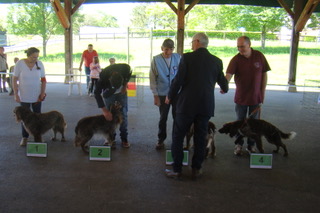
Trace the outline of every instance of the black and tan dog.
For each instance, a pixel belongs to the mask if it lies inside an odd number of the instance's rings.
[[[278,153],[280,147],[282,147],[284,151],[284,156],[288,156],[288,152],[286,146],[281,139],[287,139],[291,140],[296,136],[296,132],[284,133],[276,127],[268,122],[263,120],[249,118],[249,119],[231,122],[224,124],[222,128],[218,130],[221,133],[229,134],[230,137],[235,137],[238,133],[240,136],[236,139],[240,141],[243,137],[247,137],[253,139],[256,143],[258,149],[260,153],[264,153],[261,137],[264,136],[269,143],[276,145],[277,149],[273,152]]]
[[[206,157],[207,159],[210,155],[213,159],[216,155],[215,148],[215,138],[216,128],[214,124],[210,120],[208,123],[208,133],[206,139]],[[193,137],[194,133],[194,125],[192,124],[189,130],[186,135],[186,147],[184,147],[185,150],[189,150],[191,145],[190,144],[191,138]]]
[[[65,143],[64,130],[66,127],[66,123],[63,116],[60,112],[56,111],[52,111],[44,113],[36,113],[32,112],[28,107],[17,106],[19,107],[15,107],[14,112],[16,119],[17,122],[22,122],[27,132],[31,135],[33,135],[35,143],[36,142],[42,142],[42,135],[48,131],[48,130],[52,129],[54,133],[52,140],[55,141],[57,132],[61,133],[61,141]]]
[[[89,152],[87,143],[88,143],[91,138],[96,134],[100,134],[104,136],[107,141],[112,142],[112,139],[113,141],[115,131],[117,127],[122,121],[121,105],[117,102],[110,106],[110,110],[112,114],[113,119],[111,121],[107,121],[104,115],[100,115],[92,116],[85,117],[79,120],[75,129],[76,137],[75,135],[74,143],[76,147],[81,146],[82,150],[87,153]]]

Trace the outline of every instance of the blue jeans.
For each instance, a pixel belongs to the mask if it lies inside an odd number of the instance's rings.
[[[171,104],[166,104],[165,102],[166,96],[159,96],[160,102],[159,113],[160,111],[160,119],[158,125],[158,138],[159,142],[163,142],[167,137],[167,121],[170,108]],[[174,119],[175,115],[175,106],[176,105],[172,104],[172,116]]]
[[[183,152],[183,144],[185,136],[187,132],[190,128],[191,124],[194,123],[194,153],[192,159],[192,163],[191,167],[197,169],[201,169],[203,162],[205,158],[206,146],[206,139],[208,130],[208,122],[211,116],[201,115],[189,115],[180,113],[176,113],[173,126],[172,141],[172,146],[171,146],[173,161],[173,168],[174,172],[182,172]]]
[[[89,87],[90,77],[90,67],[86,67],[85,65],[86,80],[87,85],[87,89]]]
[[[247,118],[247,116],[252,115],[249,117],[256,119],[260,119],[260,110],[258,110],[254,113],[251,115],[252,112],[257,109],[260,105],[242,105],[236,104],[235,109],[237,117],[237,120],[243,120]],[[255,141],[249,138],[247,140],[248,147],[251,147],[255,145]],[[242,140],[237,140],[237,143],[235,144],[238,144],[242,146],[244,143],[244,141]],[[239,136],[238,134],[237,138]]]
[[[123,120],[121,124],[120,125],[120,129],[119,127],[121,140],[123,142],[127,142],[128,130],[127,132],[128,121],[127,117],[128,107],[128,100],[127,93],[125,94],[117,93],[119,94],[114,94],[109,97],[104,99],[105,104],[108,109],[110,109],[110,105],[117,101],[121,104],[122,107],[121,110],[123,118]]]
[[[33,112],[37,113],[41,113],[41,103],[43,102],[39,102],[31,103],[21,102],[21,104],[20,102],[21,106],[29,108],[31,108]],[[24,138],[28,138],[29,136],[29,134],[25,129],[23,125],[24,124],[21,124],[22,128],[22,137]]]

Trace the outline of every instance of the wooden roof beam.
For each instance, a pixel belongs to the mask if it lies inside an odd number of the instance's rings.
[[[60,22],[65,29],[69,29],[70,27],[70,22],[63,7],[62,6],[60,0],[50,0],[50,1],[52,5],[52,7],[53,7]]]
[[[191,4],[189,4],[187,8],[185,10],[185,15],[197,4],[201,1],[199,0],[193,0]]]
[[[278,3],[285,9],[292,19],[294,19],[294,13],[291,9],[286,3],[284,0],[278,0]]]
[[[301,32],[305,26],[305,25],[309,19],[313,12],[316,8],[320,1],[320,0],[308,0],[308,1],[301,14],[295,26],[295,32]]]
[[[79,8],[86,0],[79,0],[75,6],[74,7],[73,9],[72,7],[71,14],[72,16]]]
[[[173,11],[177,14],[178,14],[177,9],[175,6],[175,5],[172,4],[171,0],[164,0]]]

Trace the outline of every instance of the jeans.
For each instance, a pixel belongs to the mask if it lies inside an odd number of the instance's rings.
[[[160,102],[159,113],[160,111],[160,119],[158,125],[159,130],[158,131],[158,138],[159,142],[163,142],[167,137],[167,121],[170,108],[170,104],[166,104],[165,102],[166,96],[159,96]],[[172,116],[174,119],[175,115],[175,105],[172,105]]]
[[[90,77],[90,67],[86,67],[85,65],[85,71],[86,77],[87,89],[89,87]]]
[[[253,111],[257,109],[260,105],[261,104],[255,105],[242,105],[236,104],[235,109],[237,117],[237,120],[243,120],[247,118],[247,114],[248,114],[248,118],[250,114],[251,116],[250,117],[256,119],[260,119],[260,110],[257,110],[256,112],[251,115],[251,114]],[[255,141],[249,138],[247,140],[248,147],[251,147],[255,145]],[[241,140],[236,140],[236,144],[238,144],[242,146],[244,143],[243,139]],[[238,134],[237,137],[239,136]]]
[[[122,107],[121,110],[123,118],[123,120],[121,124],[120,125],[120,129],[119,127],[121,140],[123,142],[127,142],[128,130],[127,132],[128,121],[127,117],[128,107],[128,101],[127,92],[126,94],[118,93],[119,94],[114,94],[107,98],[104,98],[104,101],[107,108],[110,109],[110,105],[117,101],[121,104]]]
[[[31,103],[21,102],[21,104],[20,102],[21,106],[29,108],[31,107],[32,111],[36,113],[41,113],[41,103],[43,102],[39,102]],[[29,136],[29,134],[25,129],[23,125],[24,124],[21,124],[22,128],[22,137],[24,138],[28,138]]]
[[[194,124],[194,153],[192,159],[192,163],[191,167],[199,170],[202,166],[202,164],[205,158],[206,146],[206,139],[208,130],[208,122],[211,116],[203,115],[189,115],[180,113],[176,113],[173,126],[172,143],[171,147],[173,160],[173,168],[174,172],[182,172],[182,165],[184,153],[183,152],[183,144],[185,136],[190,127],[193,122]]]

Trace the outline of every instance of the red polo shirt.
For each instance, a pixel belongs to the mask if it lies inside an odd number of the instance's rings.
[[[236,91],[234,101],[236,104],[245,105],[254,105],[262,103],[262,96],[261,92],[262,80],[262,73],[266,72],[271,70],[269,65],[264,55],[260,52],[252,49],[252,55],[248,58],[244,57],[239,53],[235,56],[231,60],[227,69],[226,73],[234,75],[234,78],[236,86]]]
[[[90,65],[93,61],[93,57],[96,56],[98,56],[98,53],[94,50],[91,52],[90,52],[87,50],[85,50],[82,55],[82,57],[84,60],[85,67],[90,67]]]

